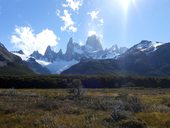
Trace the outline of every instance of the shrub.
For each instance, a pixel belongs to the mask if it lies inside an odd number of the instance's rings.
[[[69,93],[73,94],[74,98],[80,98],[78,97],[82,96],[83,92],[82,87],[83,89],[82,83],[80,79],[74,79],[69,85],[70,88]]]
[[[140,100],[140,99],[134,96],[130,96],[124,93],[125,94],[122,94],[117,97],[116,98],[116,99],[113,104],[113,110],[111,116],[113,121],[121,121],[121,120],[129,118],[130,116],[131,115],[136,112],[141,112],[143,109],[143,105]]]
[[[154,112],[162,112],[160,113],[165,112],[169,112],[170,110],[170,108],[168,106],[164,105],[154,105],[150,107],[149,106],[149,111]]]
[[[121,120],[126,119],[130,117],[131,113],[127,111],[113,110],[111,116],[113,121],[116,122]]]
[[[132,119],[128,120],[126,120],[121,122],[119,128],[147,128],[147,127],[146,123],[140,120]]]
[[[163,104],[169,107],[170,107],[170,97],[164,97],[161,102]]]
[[[135,96],[130,96],[127,94],[120,94],[117,98],[116,96],[116,100],[118,100],[122,101],[122,104],[125,110],[128,111],[135,112],[139,112],[143,111],[144,107],[144,106],[139,98]]]
[[[133,112],[139,112],[143,111],[143,107],[144,109],[142,102],[141,104],[141,100],[137,97],[133,96],[129,96],[128,98],[127,96],[127,103],[126,107],[128,108],[125,108]],[[125,102],[126,102],[126,101],[125,100]]]
[[[54,101],[50,100],[48,101],[44,101],[44,102],[39,104],[38,107],[45,110],[50,111],[56,109],[60,108],[59,107],[59,102]]]
[[[115,121],[120,121],[120,120],[128,118],[131,114],[131,112],[125,110],[125,106],[126,106],[124,102],[121,100],[116,100],[113,105],[113,110],[111,116],[114,122]]]

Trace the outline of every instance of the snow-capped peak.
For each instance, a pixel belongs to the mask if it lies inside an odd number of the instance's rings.
[[[161,45],[163,44],[159,42],[155,42],[144,40],[142,41],[138,44],[136,46],[137,49],[143,51],[144,51],[150,48],[154,48],[155,51],[155,47],[156,48]]]
[[[159,42],[155,42],[146,40],[142,40],[139,44],[135,45],[131,48],[128,50],[128,53],[145,52],[147,53],[152,52],[154,51],[158,49],[156,48],[164,43]]]

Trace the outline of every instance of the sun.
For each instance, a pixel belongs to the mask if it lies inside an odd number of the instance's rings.
[[[126,14],[128,10],[130,5],[135,4],[135,0],[119,0]]]

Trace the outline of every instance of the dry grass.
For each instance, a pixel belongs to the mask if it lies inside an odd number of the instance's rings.
[[[157,128],[161,128],[165,127],[169,128],[170,124],[170,109],[166,102],[170,102],[167,100],[170,96],[170,90],[150,89],[135,89],[100,89],[90,90],[92,89],[85,90],[85,96],[78,99],[72,99],[70,95],[66,89],[52,89],[36,90],[32,89],[28,90],[2,89],[0,91],[0,128],[62,128],[99,128],[112,127],[109,122],[105,122],[105,120],[111,118],[112,108],[113,103],[115,99],[119,94],[126,93],[126,94],[140,97],[141,100],[144,105],[147,106],[146,110],[142,112],[133,114],[132,118],[136,118],[144,121],[150,127]],[[154,105],[160,105],[160,107],[155,108]]]

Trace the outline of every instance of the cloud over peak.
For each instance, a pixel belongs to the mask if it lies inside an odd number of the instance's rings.
[[[39,33],[35,34],[33,29],[27,26],[23,27],[19,27],[17,26],[14,31],[14,33],[11,37],[11,43],[13,43],[14,44],[16,48],[21,49],[23,50],[25,54],[29,55],[34,51],[38,50],[41,54],[45,54],[44,53],[48,45],[52,46],[56,46],[58,43],[59,38],[58,38],[52,30],[46,29],[43,30]]]

